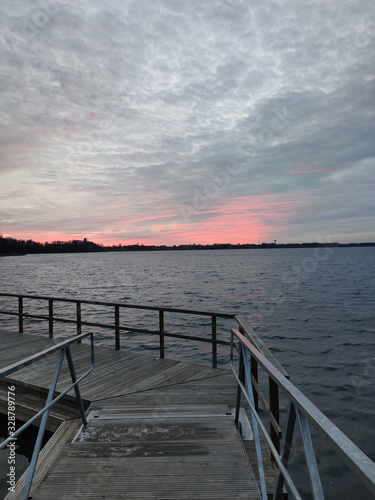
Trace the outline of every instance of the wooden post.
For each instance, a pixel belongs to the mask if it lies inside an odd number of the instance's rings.
[[[120,350],[120,331],[119,327],[120,325],[120,315],[119,306],[117,305],[115,305],[115,348],[116,350]]]
[[[81,316],[81,302],[76,302],[76,308],[77,326],[77,335],[79,335],[82,333]],[[80,343],[81,343],[81,341],[77,341]]]
[[[164,333],[164,312],[163,310],[159,310],[159,322],[160,342],[160,357],[162,360],[165,356],[165,349],[164,338],[165,340]]]
[[[19,318],[19,333],[23,333],[23,297],[19,296],[18,299]]]
[[[53,338],[53,299],[48,299],[49,301],[49,338]]]
[[[256,382],[258,383],[258,364],[256,359],[252,356],[251,357],[251,373],[253,376]],[[258,413],[259,411],[258,394],[256,390],[253,387],[253,392],[255,408]]]
[[[216,342],[217,338],[216,319],[216,316],[212,315],[212,364],[213,368],[217,368],[217,346]]]
[[[276,421],[279,425],[279,394],[278,385],[269,377],[269,388],[270,410]],[[271,421],[270,428],[270,435],[273,443],[279,454],[280,452],[280,438],[278,432],[275,431]]]

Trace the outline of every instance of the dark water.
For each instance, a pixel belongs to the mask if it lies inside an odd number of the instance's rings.
[[[33,255],[0,259],[1,291],[7,292],[153,305],[168,306],[243,314],[289,373],[292,382],[373,460],[375,460],[375,334],[375,247],[359,248],[336,248],[152,252],[85,254]],[[319,466],[323,469],[327,498],[362,499],[373,498],[366,493],[356,489],[351,479],[343,481],[344,468],[322,441],[318,441]],[[178,320],[166,318],[166,329],[176,324],[182,332],[189,330],[197,332],[210,326],[207,322],[190,319],[188,325]],[[183,351],[189,360],[208,359],[204,348],[188,346]],[[170,341],[167,345],[166,356],[180,356],[181,346]],[[151,314],[136,317],[140,325],[156,319]],[[39,328],[35,322],[25,323],[25,331],[34,332]],[[225,337],[233,324],[224,322],[219,326]],[[5,328],[16,322],[0,317],[1,325]],[[140,349],[152,345],[153,341],[143,337]],[[140,340],[129,339],[131,348]],[[129,315],[129,322],[135,322],[136,316]],[[66,327],[56,326],[57,334]],[[114,344],[112,338],[102,342]],[[97,320],[104,320],[105,312]]]

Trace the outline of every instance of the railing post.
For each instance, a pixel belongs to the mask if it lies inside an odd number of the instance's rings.
[[[238,375],[239,379],[242,384],[245,384],[245,370],[244,361],[243,350],[241,344],[240,345],[240,352],[239,367],[239,371]],[[236,408],[235,415],[235,424],[238,429],[239,423],[239,419],[241,400],[242,391],[240,385],[238,385],[237,390]]]
[[[74,387],[76,398],[78,408],[80,412],[83,424],[85,427],[87,424],[87,422],[83,403],[78,384],[73,386]],[[75,384],[77,379],[71,354],[70,350],[70,346],[68,346],[65,351],[71,376],[71,377],[73,384]]]
[[[276,421],[279,425],[279,392],[278,385],[269,377],[269,398],[270,402],[269,406],[270,410]],[[274,428],[271,421],[270,428],[270,433],[271,439],[278,453],[280,453],[280,438],[278,432]]]
[[[267,492],[266,484],[265,473],[263,465],[263,460],[261,446],[259,429],[257,420],[255,416],[255,412],[251,412],[252,421],[252,425],[253,429],[256,452],[259,477],[261,489],[261,496],[262,500],[267,500],[268,497]],[[243,353],[243,360],[245,371],[247,389],[248,397],[252,407],[254,407],[253,388],[252,386],[251,375],[248,357],[248,352],[244,344],[243,345],[241,341],[241,350]]]
[[[213,368],[217,368],[217,346],[216,342],[217,338],[216,321],[216,316],[212,314],[212,364]]]
[[[53,299],[48,299],[49,301],[49,338],[53,338]]]
[[[119,329],[120,323],[120,309],[118,305],[115,305],[115,348],[116,350],[120,350],[120,327]]]
[[[165,340],[164,333],[164,312],[163,310],[159,310],[159,322],[160,342],[160,357],[162,360],[165,356],[165,352],[164,345],[165,347],[164,340]]]
[[[19,319],[19,333],[23,333],[23,297],[19,295],[18,300]]]
[[[296,413],[294,405],[291,401],[289,407],[288,416],[286,422],[287,423],[284,438],[284,442],[281,457],[283,465],[288,469],[288,465],[290,454],[295,424],[296,418]],[[280,468],[277,481],[275,484],[274,495],[274,500],[278,500],[282,498],[282,493],[285,480]]]
[[[81,313],[81,302],[76,302],[76,308],[77,326],[77,335],[81,335],[82,331],[81,318],[82,320]],[[79,340],[78,343],[81,343],[81,340]]]
[[[29,497],[29,493],[31,488],[32,482],[38,459],[44,436],[46,426],[50,410],[51,409],[47,409],[44,413],[41,420],[37,437],[29,467],[24,489],[22,497],[22,500],[27,500]],[[52,402],[63,360],[65,353],[65,349],[60,351],[58,360],[48,394],[46,401],[46,406]]]
[[[254,378],[257,383],[258,383],[258,364],[256,359],[252,356],[251,357],[251,374]],[[258,401],[259,399],[257,391],[254,389],[253,388],[254,401],[254,405],[257,412],[259,412],[259,405]]]
[[[307,418],[305,417],[299,409],[297,409],[296,412],[304,448],[305,457],[307,466],[311,489],[314,499],[319,500],[324,500],[324,495],[317,463],[310,432]]]
[[[258,363],[256,359],[250,354],[250,368],[251,374],[254,378],[257,384],[258,382]],[[254,406],[257,412],[259,412],[259,397],[257,392],[253,386],[253,384],[252,384],[254,400]],[[247,337],[247,332],[243,329],[244,328],[240,325],[239,329],[241,334]]]

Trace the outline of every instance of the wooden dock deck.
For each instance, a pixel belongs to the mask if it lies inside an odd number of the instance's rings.
[[[169,359],[161,359],[143,354],[95,346],[95,371],[80,383],[81,394],[87,408],[88,424],[82,429],[78,411],[74,407],[74,397],[66,398],[59,409],[51,411],[54,434],[40,455],[30,497],[35,500],[79,498],[102,499],[257,499],[259,494],[231,413],[236,401],[237,386],[232,372]],[[9,379],[16,387],[17,416],[26,414],[25,410],[18,411],[27,396],[29,407],[31,394],[45,393],[49,387],[57,358],[52,355],[14,374]],[[0,368],[12,363],[59,341],[26,334],[1,332]],[[90,349],[86,343],[72,345],[72,353],[77,376],[86,371],[90,364]],[[71,381],[67,366],[63,366],[57,388],[61,392]],[[267,481],[273,486],[275,475],[273,466],[265,455]],[[9,500],[18,499],[26,474],[17,483],[17,494],[7,495]]]

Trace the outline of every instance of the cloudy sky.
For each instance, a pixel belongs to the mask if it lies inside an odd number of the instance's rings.
[[[276,241],[280,242],[327,241],[351,242],[375,241],[375,109],[375,2],[371,0],[192,0],[0,0],[0,232],[7,236],[45,241],[85,238],[103,244],[166,244]]]

